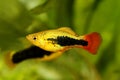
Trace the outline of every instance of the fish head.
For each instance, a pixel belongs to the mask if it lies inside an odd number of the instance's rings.
[[[41,40],[40,34],[36,33],[32,33],[34,34],[30,34],[26,36],[27,40],[31,42],[32,44],[36,46],[40,46],[40,38]]]

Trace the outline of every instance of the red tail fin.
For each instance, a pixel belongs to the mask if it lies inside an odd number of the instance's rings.
[[[96,54],[99,47],[102,41],[101,35],[99,33],[95,32],[93,32],[93,33],[85,35],[84,38],[87,42],[88,40],[88,46],[83,46],[83,48],[93,54]]]

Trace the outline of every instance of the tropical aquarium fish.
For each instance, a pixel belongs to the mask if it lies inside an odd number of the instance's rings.
[[[6,62],[11,65],[11,66],[19,63],[27,59],[39,58],[40,60],[45,61],[54,59],[61,55],[61,54],[67,50],[71,49],[72,48],[82,48],[91,53],[92,54],[96,54],[99,47],[101,43],[102,39],[100,34],[96,32],[92,32],[92,33],[81,36],[80,36],[73,31],[68,27],[62,27],[60,28],[51,30],[47,30],[31,34],[27,35],[26,37],[28,40],[29,41],[34,45],[32,46],[31,47],[21,51],[17,52],[10,52],[6,57]]]

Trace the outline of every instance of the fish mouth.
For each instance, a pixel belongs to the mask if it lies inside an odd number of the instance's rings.
[[[34,42],[31,35],[27,35],[26,38],[28,41],[29,42],[33,44],[34,46]]]
[[[33,39],[33,37],[35,35],[30,34],[26,36],[26,39],[31,42],[35,41]]]
[[[27,40],[30,40],[30,36],[28,34],[26,37]]]
[[[28,40],[28,36],[26,36],[27,41]]]

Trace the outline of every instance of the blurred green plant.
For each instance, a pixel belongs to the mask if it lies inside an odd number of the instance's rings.
[[[120,53],[119,55],[120,49],[120,38],[119,33],[120,27],[120,1],[118,0],[5,0],[1,0],[0,3],[0,54],[1,52],[0,61],[0,80],[46,80],[50,79],[71,80],[119,80],[120,78]],[[14,51],[12,50],[18,51],[24,49],[30,45],[30,44],[25,38],[26,35],[30,33],[41,31],[46,29],[50,29],[60,27],[62,26],[66,26],[70,27],[75,30],[78,34],[83,34],[93,32],[95,31],[100,32],[103,38],[103,42],[99,50],[97,55],[92,55],[81,49],[73,49],[66,52],[59,58],[55,60],[46,62],[42,62],[33,60],[29,60],[22,63],[12,70],[9,70],[4,62],[4,54],[7,54],[8,51]]]

